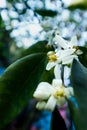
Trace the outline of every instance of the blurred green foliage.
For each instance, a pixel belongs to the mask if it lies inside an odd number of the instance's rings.
[[[72,117],[75,123],[77,130],[86,130],[86,124],[85,120],[87,119],[86,114],[87,116],[86,108],[87,110],[86,103],[86,93],[87,87],[86,83],[87,79],[87,71],[85,67],[87,67],[87,48],[85,48],[87,41],[85,37],[87,33],[87,11],[86,13],[87,5],[87,0],[82,4],[72,5],[68,7],[64,5],[63,1],[56,1],[60,3],[57,4],[55,0],[49,2],[57,7],[53,10],[52,7],[48,8],[46,0],[40,1],[42,0],[31,1],[33,0],[7,0],[7,7],[1,7],[0,10],[0,67],[6,67],[10,65],[0,79],[0,128],[14,120],[17,115],[21,112],[28,103],[29,99],[32,98],[33,93],[39,81],[46,81],[51,83],[53,76],[53,70],[49,71],[49,72],[45,70],[47,59],[47,52],[54,49],[51,45],[52,39],[54,35],[55,30],[59,31],[62,36],[69,40],[73,35],[77,35],[78,41],[78,45],[81,45],[85,47],[79,47],[83,52],[83,54],[79,56],[79,59],[82,64],[78,62],[74,61],[72,67],[72,83],[74,87],[75,91],[76,98],[78,102],[80,109],[76,108],[72,101],[69,101],[70,109],[73,116]],[[58,113],[56,109],[55,109],[52,120],[53,122],[52,130],[58,129],[58,125],[56,122],[56,129],[55,126],[55,120],[64,123],[63,119],[61,117]],[[33,32],[31,32],[28,27],[32,22],[36,27],[38,23],[42,29],[41,31],[34,36]],[[24,47],[24,42],[26,42],[26,46],[29,42],[29,47]],[[31,39],[32,37],[34,45],[31,45],[30,37]],[[32,28],[33,31],[36,31],[36,30]],[[60,117],[58,119],[57,115]],[[29,39],[27,43],[27,39]],[[9,64],[14,63],[11,65]],[[82,101],[82,106],[81,104]]]

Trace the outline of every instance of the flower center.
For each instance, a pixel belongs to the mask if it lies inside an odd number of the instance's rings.
[[[51,52],[48,52],[47,56],[48,55],[49,62],[55,62],[57,59],[57,55],[56,57],[55,52],[51,51],[53,52],[49,51]]]
[[[64,97],[65,93],[64,95],[64,89],[62,87],[61,89],[56,91],[54,95],[55,98],[59,97],[57,96]]]

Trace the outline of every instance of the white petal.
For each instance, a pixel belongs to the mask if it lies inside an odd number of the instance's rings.
[[[57,64],[54,69],[54,74],[56,79],[61,79],[61,65]]]
[[[55,55],[57,56],[57,64],[58,64],[62,62],[62,58],[61,58],[64,50],[58,50]]]
[[[77,55],[80,55],[84,53],[82,51],[78,49],[76,52]]]
[[[71,68],[66,66],[64,68],[64,78],[67,79],[70,77],[71,72]]]
[[[62,64],[71,64],[73,60],[73,59],[77,57],[76,55],[70,55],[72,56],[65,57],[62,62]]]
[[[58,35],[56,35],[54,39],[54,40],[57,44],[58,45],[63,48],[65,49],[69,46],[67,46],[67,41],[63,39],[63,38]]]
[[[60,89],[62,85],[62,80],[60,79],[53,79],[52,84],[53,87],[57,89]]]
[[[68,44],[70,47],[76,46],[75,45],[77,42],[77,37],[75,36],[73,36],[71,40]]]
[[[74,96],[74,92],[72,87],[68,87],[64,89],[65,93],[65,95],[67,98],[71,98],[69,97]]]
[[[46,111],[47,110],[53,111],[56,105],[56,100],[52,95],[47,102],[46,106],[45,107]]]
[[[56,55],[58,57],[61,55],[64,50],[61,50],[57,49],[56,52],[55,56]]]
[[[59,96],[57,99],[57,103],[58,107],[59,107],[63,106],[66,102],[66,101],[65,97],[63,97]]]
[[[61,53],[61,59],[63,59],[68,56],[72,55],[75,51],[75,49],[66,49],[68,50],[63,50]]]
[[[46,82],[41,82],[38,86],[36,90],[33,95],[35,98],[41,100],[48,99],[49,97],[54,91],[53,87],[48,83]]]
[[[36,108],[39,110],[41,110],[45,108],[46,102],[45,101],[41,101],[36,104]]]
[[[47,67],[46,65],[46,70],[50,70],[52,68],[56,65],[56,62],[48,62]]]

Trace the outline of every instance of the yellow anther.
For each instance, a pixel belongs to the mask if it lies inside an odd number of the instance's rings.
[[[52,51],[48,52],[47,56],[48,55],[49,62],[53,62],[54,60],[54,63],[57,59],[57,55],[56,57],[55,52]]]
[[[50,51],[46,54],[49,56],[55,54],[55,52],[54,51]]]
[[[61,89],[57,91],[56,92],[54,95],[55,99],[56,98],[59,96],[63,97],[65,94],[64,95],[64,91],[65,90]]]
[[[54,63],[57,59],[56,55],[53,55],[49,56],[49,62],[53,62],[54,60]]]

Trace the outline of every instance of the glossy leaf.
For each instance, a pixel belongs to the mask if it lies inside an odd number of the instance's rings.
[[[73,125],[75,125],[75,130],[83,130],[84,126],[84,125],[81,115],[80,110],[77,103],[74,98],[70,98],[68,101],[70,112],[71,117],[74,123]],[[72,125],[72,127],[73,127],[73,126]]]
[[[52,83],[52,81],[54,77],[53,69],[49,70],[51,71],[47,71],[45,70],[42,76],[41,81],[41,82],[45,82]]]
[[[72,66],[71,75],[71,79],[74,90],[75,96],[77,102],[77,106],[71,99],[69,102],[70,109],[72,118],[73,118],[75,124],[76,130],[87,130],[87,68],[82,65],[79,61],[75,60],[74,59]]]
[[[33,93],[39,82],[45,68],[46,60],[46,54],[44,53],[39,53],[35,54],[32,54],[20,59],[8,67],[0,79],[0,129],[10,122],[11,121],[19,114],[28,103],[29,99],[33,97]]]
[[[27,49],[24,50],[19,57],[23,57],[32,53],[45,52],[49,52],[47,51],[53,50],[52,46],[48,45],[48,42],[44,40],[45,41],[39,41],[36,43],[32,45]]]
[[[82,64],[86,67],[87,67],[87,48],[85,47],[79,47],[79,49],[84,53],[80,55],[79,54],[79,59]]]

